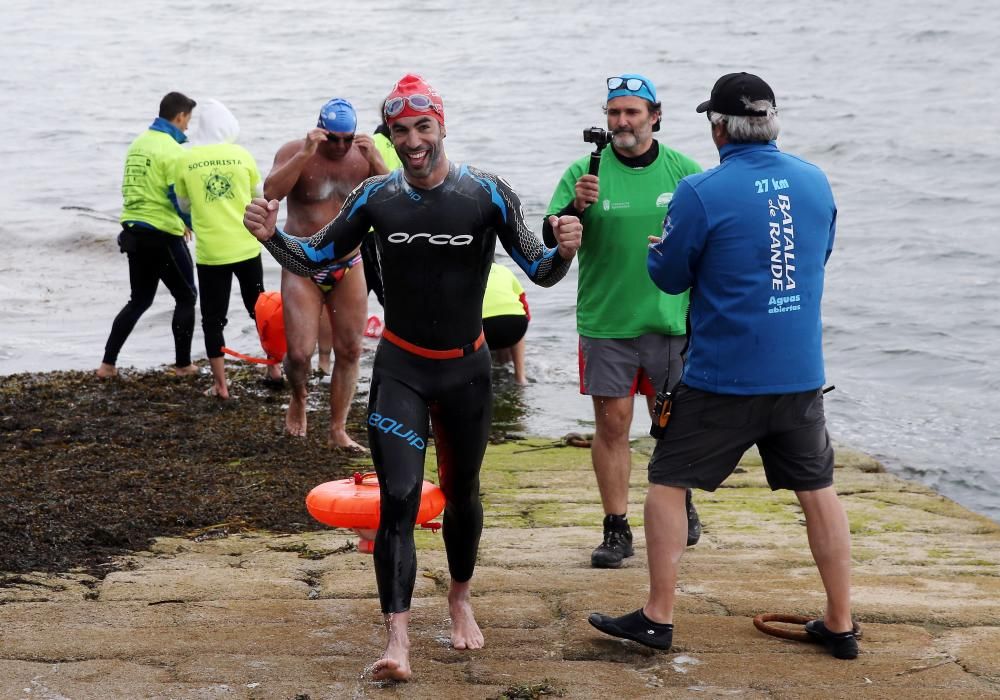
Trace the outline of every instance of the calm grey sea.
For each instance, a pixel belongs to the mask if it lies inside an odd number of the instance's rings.
[[[242,141],[266,171],[279,144],[303,135],[328,97],[342,95],[356,103],[362,125],[375,126],[380,101],[397,77],[411,70],[425,75],[446,98],[449,156],[503,174],[521,194],[530,220],[537,222],[565,165],[587,152],[580,130],[600,123],[605,77],[634,70],[657,82],[666,117],[661,139],[709,167],[718,161],[703,117],[693,111],[721,73],[744,69],[765,76],[777,93],[784,126],[779,146],[819,164],[830,176],[839,205],[838,244],[828,267],[825,307],[828,382],[838,387],[826,400],[831,430],[836,440],[871,452],[897,472],[920,480],[972,508],[1000,520],[1000,370],[995,354],[1000,328],[1000,246],[996,232],[1000,162],[1000,51],[998,11],[993,0],[858,1],[804,4],[787,0],[607,4],[553,0],[549,3],[361,2],[306,4],[282,0],[254,5],[234,2],[83,3],[7,0],[0,12],[0,239],[0,373],[97,367],[112,318],[127,297],[127,266],[114,245],[123,154],[129,141],[151,121],[161,95],[171,90],[223,100],[242,122]],[[554,435],[591,426],[590,402],[576,393],[575,275],[552,290],[527,289],[535,317],[528,335],[531,385],[522,393],[524,431]],[[120,364],[149,368],[171,360],[170,299],[163,289],[122,352]],[[251,327],[234,298],[227,341],[245,350],[257,349]],[[277,267],[266,258],[269,288],[276,288]]]

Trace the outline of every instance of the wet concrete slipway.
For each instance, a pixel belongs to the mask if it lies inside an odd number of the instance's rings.
[[[411,628],[413,681],[400,685],[379,685],[364,677],[363,669],[381,653],[382,631],[371,557],[355,551],[353,534],[338,529],[287,534],[252,530],[215,537],[166,537],[116,560],[115,570],[100,579],[80,570],[9,575],[0,589],[0,698],[525,698],[714,698],[995,697],[1000,695],[1000,526],[920,486],[886,474],[877,463],[860,454],[838,451],[837,486],[845,501],[853,534],[855,613],[863,628],[862,653],[856,661],[836,661],[818,647],[767,636],[754,629],[752,617],[765,611],[816,616],[823,608],[822,588],[808,551],[802,514],[792,494],[768,491],[756,455],[747,454],[739,471],[715,494],[697,494],[705,534],[683,559],[674,646],[667,654],[601,636],[585,622],[589,611],[625,613],[643,601],[648,581],[640,522],[649,441],[635,442],[631,516],[638,543],[636,555],[617,571],[590,569],[589,554],[598,539],[602,515],[588,451],[546,439],[522,439],[489,446],[482,481],[486,518],[473,601],[487,641],[484,650],[458,652],[448,646],[447,568],[440,534],[418,530],[418,571]]]

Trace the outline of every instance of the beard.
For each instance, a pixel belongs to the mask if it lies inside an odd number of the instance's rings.
[[[442,150],[442,145],[440,140],[433,145],[426,148],[415,149],[411,151],[405,151],[401,159],[405,173],[413,178],[420,179],[425,178],[431,175],[440,161]],[[422,165],[414,165],[407,156],[408,153],[426,152],[427,154]]]
[[[638,138],[634,132],[630,130],[628,131],[619,131],[614,133],[612,137],[612,142],[614,146],[626,150],[634,148],[639,142]]]

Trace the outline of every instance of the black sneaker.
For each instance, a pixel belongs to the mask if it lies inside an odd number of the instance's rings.
[[[632,544],[632,533],[625,517],[616,515],[606,515],[604,521],[604,540],[598,547],[593,550],[591,558],[592,568],[619,568],[624,558],[633,556],[634,552]]]
[[[687,488],[686,495],[686,506],[688,526],[687,543],[688,547],[695,545],[699,540],[701,535],[702,529],[698,513],[692,502],[692,490]]]
[[[662,650],[669,650],[672,644],[673,624],[654,623],[646,617],[641,608],[633,612],[616,618],[593,612],[588,618],[588,622],[597,629],[606,634],[617,637],[631,640],[652,648]]]
[[[816,619],[806,623],[805,630],[813,641],[824,644],[831,655],[839,659],[851,660],[856,658],[859,653],[857,634],[854,630],[840,633],[834,633],[827,629],[822,619]]]

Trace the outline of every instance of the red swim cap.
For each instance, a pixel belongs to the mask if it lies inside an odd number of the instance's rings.
[[[443,102],[438,92],[418,75],[414,74],[407,74],[398,81],[386,98],[383,109],[386,122],[389,126],[396,120],[403,117],[430,116],[438,120],[440,124],[444,126],[444,115]]]

